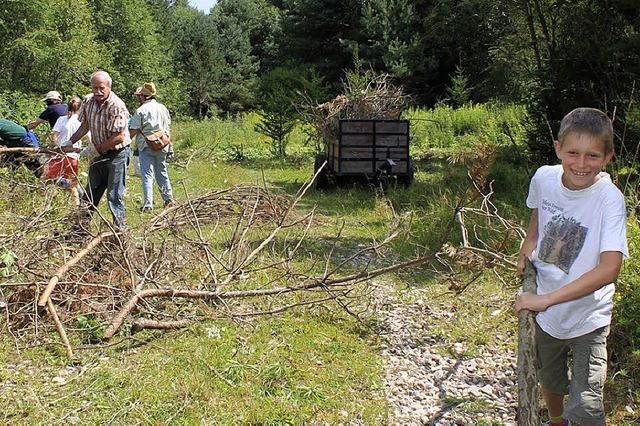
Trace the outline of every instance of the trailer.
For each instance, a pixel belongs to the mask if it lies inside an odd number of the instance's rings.
[[[414,176],[413,163],[409,153],[410,126],[408,120],[366,119],[339,120],[339,130],[337,138],[325,141],[325,152],[317,155],[313,170],[317,173],[325,162],[327,163],[316,178],[316,189],[327,189],[348,178],[359,178],[376,183],[385,183],[392,179],[403,185],[407,186],[412,183]]]

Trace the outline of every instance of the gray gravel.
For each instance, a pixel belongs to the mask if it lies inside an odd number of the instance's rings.
[[[453,315],[445,310],[428,306],[420,290],[407,290],[402,293],[414,301],[399,300],[398,295],[384,283],[376,282],[376,295],[379,302],[378,308],[381,317],[380,332],[383,339],[383,354],[387,360],[385,383],[385,394],[390,406],[389,424],[408,425],[515,425],[517,389],[516,356],[513,352],[505,352],[501,349],[483,349],[479,355],[472,358],[464,356],[466,349],[463,343],[456,343],[449,348],[431,328],[435,318],[446,319]]]

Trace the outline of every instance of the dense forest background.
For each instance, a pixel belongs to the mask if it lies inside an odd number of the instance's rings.
[[[640,112],[634,101],[635,82],[640,73],[640,10],[634,0],[577,1],[535,0],[220,0],[208,15],[189,6],[186,0],[5,0],[0,7],[0,38],[4,43],[0,55],[0,112],[9,117],[13,104],[55,89],[66,95],[88,93],[88,76],[96,69],[106,69],[114,78],[114,91],[123,96],[145,81],[154,81],[174,116],[199,118],[236,114],[265,107],[276,91],[278,102],[306,88],[321,102],[339,93],[345,70],[355,66],[389,74],[408,91],[417,107],[430,107],[443,102],[452,106],[489,101],[524,104],[528,111],[528,142],[534,157],[541,160],[551,155],[549,140],[563,114],[577,106],[594,106],[607,111],[616,120],[618,152],[635,154],[640,127]]]

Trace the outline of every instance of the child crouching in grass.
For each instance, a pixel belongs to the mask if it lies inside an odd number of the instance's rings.
[[[626,213],[623,195],[602,170],[614,155],[612,122],[602,111],[590,108],[578,108],[563,117],[554,150],[562,164],[538,168],[530,183],[527,205],[532,211],[526,237],[521,248],[518,263],[518,273],[523,274],[525,256],[531,259],[537,271],[538,295],[525,293],[516,300],[516,312],[524,309],[537,312],[536,343],[539,367],[538,373],[550,419],[548,424],[556,426],[572,424],[589,425],[604,425],[603,385],[606,377],[607,359],[606,339],[609,333],[614,287],[623,259],[628,257],[626,234]]]

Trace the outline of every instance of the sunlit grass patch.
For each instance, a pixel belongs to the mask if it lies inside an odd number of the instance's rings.
[[[19,389],[30,391],[33,398],[27,398],[4,413],[5,420],[21,418],[26,424],[33,421],[49,423],[72,411],[84,423],[92,424],[109,422],[128,424],[133,422],[198,424],[202,421],[228,423],[258,423],[262,424],[319,422],[334,423],[359,418],[367,424],[378,423],[384,419],[386,411],[382,395],[379,376],[380,362],[375,354],[376,340],[371,336],[366,339],[353,338],[353,326],[336,316],[327,317],[298,313],[237,324],[224,321],[203,323],[187,331],[150,340],[152,333],[145,333],[121,350],[115,349],[104,352],[110,357],[94,362],[87,358],[88,369],[81,375],[72,376],[65,385],[54,388],[58,395],[54,404],[47,404],[51,389],[40,380],[33,382],[34,377],[14,377]]]

